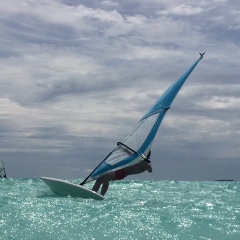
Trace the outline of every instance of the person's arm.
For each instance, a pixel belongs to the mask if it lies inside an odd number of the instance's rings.
[[[152,168],[150,159],[151,153],[151,149],[148,153],[146,160],[145,158],[146,168],[149,173],[153,172],[152,171]]]
[[[150,163],[146,162],[147,166],[146,164],[147,170],[150,174],[152,171],[152,167],[150,162],[148,162]]]

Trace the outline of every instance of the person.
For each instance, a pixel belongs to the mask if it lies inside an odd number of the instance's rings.
[[[150,173],[152,172],[152,168],[151,163],[149,159],[151,152],[152,151],[150,151],[147,157],[147,159],[134,165],[118,170],[114,172],[110,172],[110,173],[97,179],[92,189],[93,191],[98,192],[99,189],[102,184],[101,191],[101,195],[103,195],[104,196],[108,189],[109,185],[109,181],[121,180],[130,175],[138,174],[144,172],[144,171],[148,171]]]

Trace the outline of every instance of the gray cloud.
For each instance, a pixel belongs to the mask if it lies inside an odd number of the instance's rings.
[[[163,122],[152,150],[154,171],[152,175],[135,176],[141,178],[184,180],[211,180],[225,178],[239,180],[238,171],[240,167],[239,156],[239,106],[240,102],[239,89],[239,5],[237,1],[227,1],[221,0],[193,2],[189,0],[183,1],[111,1],[71,1],[15,1],[1,3],[0,14],[1,47],[0,54],[0,130],[1,146],[0,151],[9,176],[14,177],[37,177],[44,175],[66,178],[84,178],[89,170],[94,168],[132,129],[138,121],[164,91],[197,59],[199,50],[207,52],[180,92]]]

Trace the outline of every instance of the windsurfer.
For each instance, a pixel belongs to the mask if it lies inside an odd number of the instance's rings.
[[[2,162],[0,160],[0,178],[7,178],[6,175],[5,169]]]
[[[149,159],[151,152],[152,151],[150,151],[147,157],[147,160],[145,160],[134,165],[118,170],[114,172],[110,172],[110,173],[97,179],[92,189],[93,191],[97,192],[102,184],[101,193],[101,195],[105,195],[106,191],[107,192],[109,185],[109,181],[120,180],[121,180],[130,175],[138,174],[143,172],[145,171],[152,172],[152,168],[151,163],[149,160]]]

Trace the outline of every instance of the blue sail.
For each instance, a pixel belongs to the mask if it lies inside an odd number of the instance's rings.
[[[82,185],[86,183],[96,179],[109,173],[109,172],[124,168],[128,166],[134,165],[142,161],[147,159],[147,155],[151,148],[154,139],[156,135],[160,125],[167,111],[170,107],[173,101],[181,88],[191,73],[203,57],[204,52],[191,67],[174,83],[169,87],[166,91],[157,101],[153,106],[142,118],[132,131],[123,141],[118,143],[116,148],[99,164],[96,168],[81,184]]]

